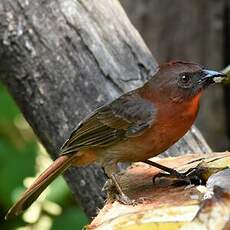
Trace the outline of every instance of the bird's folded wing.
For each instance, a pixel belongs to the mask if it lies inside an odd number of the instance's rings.
[[[85,149],[95,147],[105,147],[114,144],[119,141],[126,139],[127,137],[138,136],[151,126],[155,118],[156,110],[153,104],[149,101],[140,97],[140,96],[134,93],[130,93],[122,96],[111,103],[98,109],[98,110],[87,119],[80,124],[72,133],[70,137],[62,147],[62,154],[67,154],[75,152],[81,149]]]

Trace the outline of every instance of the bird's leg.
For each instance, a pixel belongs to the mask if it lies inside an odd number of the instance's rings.
[[[118,193],[117,195],[116,193],[116,199],[122,203],[125,204],[129,205],[133,205],[134,203],[134,201],[132,200],[123,192],[116,174],[119,172],[118,168],[116,163],[111,164],[110,162],[110,164],[106,164],[104,167],[105,172],[111,180],[116,189]],[[107,187],[110,187],[111,185],[111,184],[107,182]],[[109,191],[109,188],[108,189]]]
[[[181,173],[180,173],[174,169],[170,168],[165,166],[149,160],[146,160],[142,162],[145,163],[160,169],[166,172],[167,172],[171,175],[173,175],[173,176],[182,178],[183,177],[184,179],[185,175],[184,175]]]
[[[118,195],[116,195],[116,199],[122,203],[128,205],[133,205],[134,203],[134,201],[132,200],[126,195],[124,193],[122,190],[122,189],[117,179],[115,174],[113,173],[111,176],[111,180],[112,180],[116,188],[118,193],[120,194]]]
[[[160,176],[167,177],[175,177],[181,180],[181,179],[189,184],[191,184],[191,180],[195,180],[200,182],[200,180],[198,176],[194,175],[194,173],[187,172],[185,173],[180,173],[176,170],[165,166],[149,160],[144,160],[146,161],[142,161],[142,162],[150,165],[160,169],[168,173],[170,174],[168,174],[160,173],[153,177],[153,181],[155,182],[155,179],[158,177],[162,177]]]

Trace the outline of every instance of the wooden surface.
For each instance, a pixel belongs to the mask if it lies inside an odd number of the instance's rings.
[[[200,229],[219,230],[223,228],[229,220],[230,212],[230,185],[229,181],[230,165],[230,152],[212,153],[206,155],[200,154],[192,154],[176,157],[171,157],[163,159],[156,158],[152,158],[152,160],[167,166],[176,169],[180,172],[186,172],[190,169],[198,169],[196,175],[200,175],[204,183],[201,185],[188,185],[176,183],[177,179],[160,178],[153,184],[152,178],[160,172],[160,170],[142,163],[135,164],[120,176],[120,180],[124,193],[137,202],[136,206],[120,204],[120,202],[109,199],[104,207],[93,221],[88,227],[88,229],[106,230],[109,229],[129,230],[140,229],[157,229],[161,230],[170,229],[192,229],[190,228]],[[214,191],[209,188],[219,185],[226,196],[223,201],[220,197],[213,198],[213,204],[211,199],[206,200],[208,194]],[[218,175],[217,172],[222,172],[228,168],[226,172],[228,174],[226,178],[222,175],[217,178],[215,183],[207,181],[211,175]]]
[[[5,84],[19,106],[25,117],[53,159],[56,158],[60,147],[80,120],[97,107],[113,99],[124,92],[139,86],[155,72],[157,64],[134,27],[132,26],[117,0],[64,0],[31,1],[23,0],[2,0],[0,4],[0,72],[1,81]],[[97,207],[102,207],[106,195],[100,191],[106,179],[101,168],[96,165],[81,169],[71,169],[64,175],[75,197],[88,216],[95,216]],[[181,154],[191,152],[211,152],[209,148],[197,130],[193,129],[190,133],[171,149],[166,154]]]

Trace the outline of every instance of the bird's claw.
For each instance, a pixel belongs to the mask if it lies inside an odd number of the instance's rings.
[[[116,189],[115,185],[111,179],[108,179],[104,185],[102,189],[102,191],[106,191],[109,193],[107,194],[112,193],[113,198],[114,196],[114,192],[115,194],[115,199],[119,201],[121,203],[127,205],[132,205],[134,206],[138,203],[134,200],[132,200],[126,195],[122,192],[121,194],[116,194],[117,191],[115,191]]]
[[[196,172],[196,170],[194,168],[193,170],[189,170],[189,172],[183,173],[179,173],[178,171],[174,170],[173,173],[170,174],[166,173],[159,173],[153,177],[153,181],[154,185],[157,181],[157,183],[167,180],[168,180],[167,182],[171,184],[177,184],[184,183],[188,185],[196,184],[200,185],[202,184],[202,180],[199,176],[195,174]]]
[[[120,195],[116,194],[116,200],[117,200],[121,203],[126,205],[130,205],[134,206],[138,204],[137,203],[135,200],[131,200],[128,196],[124,194]]]

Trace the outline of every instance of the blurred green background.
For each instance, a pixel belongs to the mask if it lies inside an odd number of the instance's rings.
[[[34,177],[50,164],[51,161],[44,148],[39,143],[32,130],[23,117],[18,108],[5,88],[0,83],[0,218],[0,229],[4,229],[8,230],[12,229],[25,230],[46,230],[50,229],[53,230],[72,229],[73,225],[75,230],[80,229],[88,222],[87,218],[80,208],[76,206],[71,194],[65,182],[61,176],[51,185],[31,208],[21,216],[13,220],[5,221],[4,216],[9,208],[13,203],[21,192],[30,184]]]

